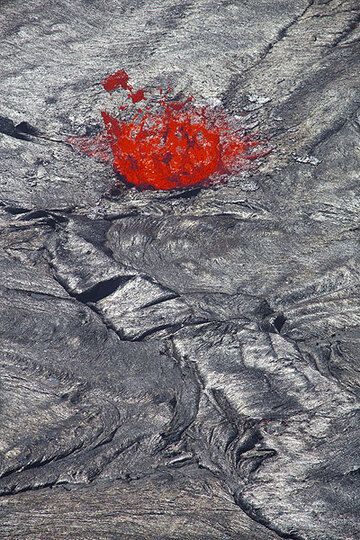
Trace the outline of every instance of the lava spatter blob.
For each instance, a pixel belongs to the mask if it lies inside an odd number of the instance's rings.
[[[129,83],[129,76],[124,70],[120,70],[105,78],[102,82],[104,89],[111,94],[118,89],[126,91],[130,104],[119,107],[120,116],[116,117],[103,110],[102,116],[107,132],[100,137],[102,146],[98,153],[87,138],[76,146],[84,151],[89,147],[87,154],[105,159],[104,142],[110,146],[114,168],[128,183],[141,188],[150,188],[161,190],[182,189],[200,185],[209,185],[214,178],[234,173],[243,167],[244,160],[253,160],[270,152],[261,141],[245,135],[241,136],[231,128],[228,117],[223,109],[197,106],[193,97],[182,100],[175,100],[169,89],[165,93],[160,88],[160,98],[140,108],[137,104],[142,101],[147,101],[148,92],[144,89],[135,90]],[[126,118],[120,118],[123,110],[127,110]]]

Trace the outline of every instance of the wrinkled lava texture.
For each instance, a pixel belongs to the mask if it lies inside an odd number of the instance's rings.
[[[170,87],[165,93],[159,88],[160,98],[141,108],[134,109],[126,119],[116,118],[105,111],[101,112],[107,131],[93,138],[70,138],[69,142],[92,157],[108,160],[110,146],[114,168],[128,183],[141,188],[153,188],[159,190],[179,189],[208,184],[210,179],[235,172],[243,168],[245,160],[254,160],[267,154],[268,150],[262,142],[254,137],[240,133],[231,126],[229,119],[223,109],[196,105],[193,95],[179,101],[172,97]],[[104,88],[109,94],[119,89],[125,90],[132,106],[142,101],[147,101],[147,89],[135,90],[129,83],[129,76],[122,68],[101,81]],[[122,112],[128,109],[128,105],[121,105],[118,110]]]
[[[0,5],[0,540],[360,540],[360,252],[359,248],[360,208],[360,55],[359,0],[264,0],[260,1],[128,0],[11,0]],[[266,136],[274,149],[265,159],[247,159],[266,150]]]

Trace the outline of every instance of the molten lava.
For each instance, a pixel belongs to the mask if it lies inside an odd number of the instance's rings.
[[[97,139],[85,138],[78,139],[76,146],[87,154],[104,160],[108,159],[109,145],[112,153],[114,169],[129,183],[138,187],[162,190],[181,189],[199,185],[205,185],[217,176],[234,173],[243,167],[244,160],[252,160],[265,155],[269,152],[260,141],[248,136],[242,136],[232,128],[224,110],[195,105],[193,96],[178,102],[168,92],[164,95],[160,89],[160,97],[154,105],[147,105],[145,109],[137,108],[125,119],[118,118],[105,111],[101,112],[106,128],[106,134],[97,135]],[[127,97],[133,104],[146,100],[147,89],[135,90],[129,83],[129,75],[123,70],[119,70],[102,81],[103,88],[111,93],[120,88],[127,91]],[[123,112],[128,106],[123,106],[118,109]],[[74,137],[68,140],[74,145]]]

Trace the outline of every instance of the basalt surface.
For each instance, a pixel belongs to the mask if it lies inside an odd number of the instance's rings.
[[[360,537],[359,518],[360,271],[359,258],[360,10],[358,0],[270,0],[249,1],[112,0],[4,1],[0,13],[1,58],[0,101],[0,348],[1,352],[0,415],[0,537],[5,540],[216,540],[355,540]],[[111,103],[98,81],[120,68],[127,69],[135,88],[171,86],[177,94],[222,107],[250,133],[258,131],[270,142],[273,151],[254,165],[210,186],[168,191],[140,190],[121,183],[110,163],[89,157],[68,143],[69,137],[95,136],[104,128],[101,114]]]

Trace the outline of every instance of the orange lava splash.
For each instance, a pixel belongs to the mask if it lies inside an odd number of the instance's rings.
[[[170,90],[164,94],[160,88],[160,97],[155,104],[133,110],[126,118],[116,117],[105,111],[101,112],[107,133],[100,134],[96,139],[84,138],[77,144],[78,148],[93,156],[108,160],[108,151],[110,146],[114,168],[128,183],[141,188],[151,188],[159,190],[182,189],[200,185],[209,185],[214,178],[236,172],[244,167],[244,160],[254,160],[267,154],[269,150],[264,143],[254,137],[242,135],[231,127],[228,117],[223,109],[196,105],[193,96],[181,101],[171,97]],[[124,70],[120,70],[102,80],[103,89],[111,93],[120,88],[127,91],[127,97],[133,104],[147,100],[147,89],[135,90],[129,83],[129,76]],[[122,105],[118,110],[123,111],[129,107]]]

